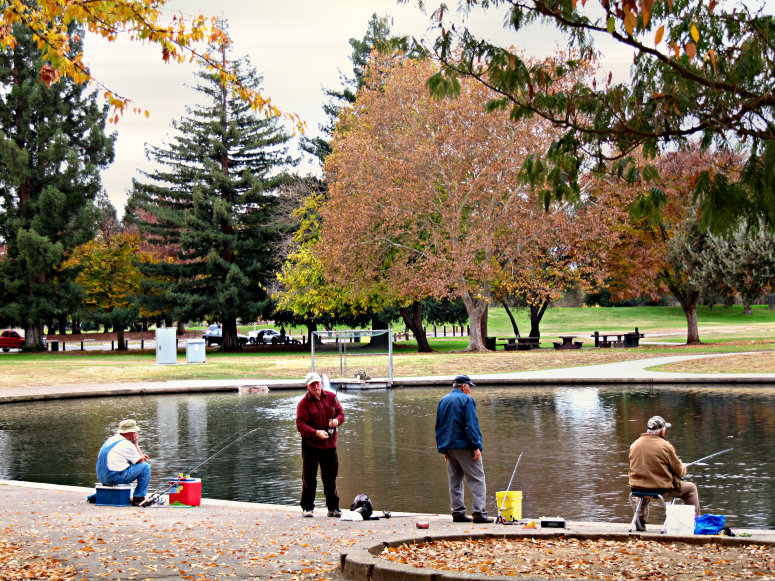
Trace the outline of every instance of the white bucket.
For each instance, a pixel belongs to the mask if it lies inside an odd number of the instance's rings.
[[[693,505],[686,505],[666,504],[666,511],[665,532],[669,535],[694,535],[695,508]]]

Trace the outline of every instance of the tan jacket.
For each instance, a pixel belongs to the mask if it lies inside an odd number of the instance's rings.
[[[677,455],[673,446],[668,440],[657,434],[644,433],[631,445],[629,453],[630,464],[629,477],[629,485],[636,488],[669,490],[677,486],[678,480],[686,474],[686,469]]]

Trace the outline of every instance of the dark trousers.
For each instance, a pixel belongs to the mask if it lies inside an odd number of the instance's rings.
[[[338,473],[338,456],[336,448],[324,449],[315,448],[302,441],[303,480],[301,501],[300,503],[302,510],[313,510],[315,501],[318,466],[320,467],[321,478],[328,511],[339,510],[339,498],[336,486],[336,480]]]

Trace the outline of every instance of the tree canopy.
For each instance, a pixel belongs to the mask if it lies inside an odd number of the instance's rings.
[[[116,115],[125,111],[131,101],[131,97],[119,95],[93,77],[85,65],[81,49],[84,31],[97,35],[111,42],[123,35],[136,42],[153,44],[159,47],[163,62],[196,61],[218,77],[224,85],[230,87],[233,95],[246,101],[253,109],[264,113],[271,118],[282,114],[279,110],[255,88],[244,84],[239,77],[233,63],[222,61],[218,52],[213,53],[211,47],[231,42],[218,18],[199,15],[189,19],[179,12],[168,19],[167,0],[118,0],[94,2],[73,2],[65,0],[4,0],[0,17],[0,47],[13,49],[19,40],[16,26],[28,30],[42,55],[39,71],[40,79],[48,85],[65,76],[78,84],[93,83],[100,87]],[[303,130],[304,124],[296,114],[282,113]]]
[[[514,34],[515,46],[533,23],[548,23],[564,34],[573,51],[569,57],[556,57],[555,67],[547,67],[544,62],[529,63],[516,48],[499,46],[475,35],[469,29],[448,23],[449,12],[443,4],[433,14],[440,33],[432,46],[422,47],[445,66],[429,79],[429,86],[435,95],[455,95],[460,89],[460,79],[472,76],[497,94],[491,101],[491,109],[507,108],[513,121],[537,115],[562,128],[562,133],[525,172],[536,185],[548,180],[542,195],[554,199],[577,196],[585,162],[599,170],[639,149],[652,158],[661,147],[683,146],[689,139],[699,140],[704,147],[746,148],[755,179],[739,179],[734,188],[715,186],[711,172],[697,183],[701,225],[719,229],[734,227],[742,214],[751,227],[775,228],[775,189],[770,181],[763,184],[761,159],[775,156],[775,21],[764,6],[738,0],[727,2],[692,0],[468,0],[458,3],[462,12],[482,9],[496,14]],[[557,80],[568,76],[594,53],[594,39],[611,38],[621,49],[635,52],[629,82],[613,83],[611,74],[592,83],[581,81],[557,90]],[[652,209],[664,205],[664,193],[654,187]]]
[[[566,268],[558,259],[564,252],[548,231],[539,243],[533,243],[543,222],[534,218],[540,211],[536,197],[519,179],[519,166],[535,148],[546,147],[554,136],[551,124],[537,119],[509,123],[504,112],[487,113],[484,106],[492,94],[484,85],[463,80],[458,100],[434,100],[427,92],[424,81],[434,71],[432,62],[395,55],[376,57],[353,107],[343,110],[325,169],[329,179],[329,198],[321,208],[322,230],[315,251],[327,278],[342,287],[353,300],[369,301],[374,295],[389,303],[404,304],[428,298],[460,297],[468,312],[471,331],[469,350],[485,349],[482,325],[495,283],[503,286],[528,273],[527,264],[541,270]],[[555,227],[573,214],[571,207],[552,206]],[[549,265],[534,256],[539,251]],[[568,240],[575,244],[580,235]],[[530,285],[527,275],[523,285]]]

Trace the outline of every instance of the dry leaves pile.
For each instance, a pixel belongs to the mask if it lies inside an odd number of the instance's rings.
[[[73,567],[60,565],[60,560],[55,558],[32,555],[25,552],[20,544],[0,540],[0,577],[5,581],[34,580],[59,581],[71,581],[75,573]]]
[[[538,575],[552,578],[581,579],[593,578],[607,580],[688,581],[700,578],[706,581],[738,579],[773,578],[775,574],[775,552],[771,546],[744,546],[694,545],[682,543],[666,543],[635,539],[624,542],[607,540],[525,538],[521,539],[471,539],[463,541],[442,540],[385,549],[379,557],[395,562],[419,567],[469,573],[510,576]]]

